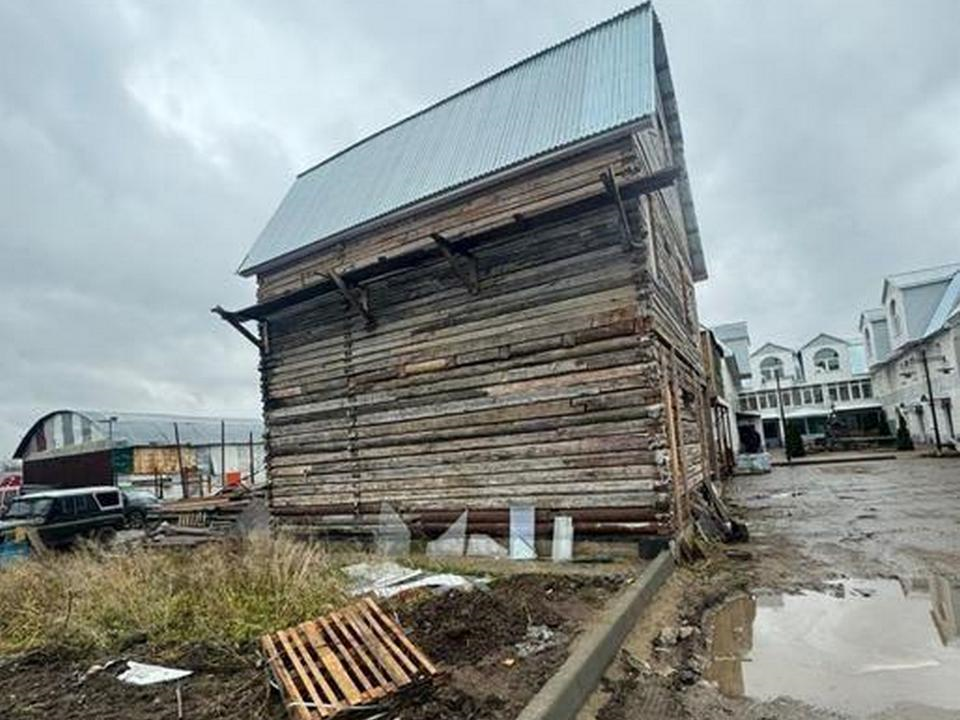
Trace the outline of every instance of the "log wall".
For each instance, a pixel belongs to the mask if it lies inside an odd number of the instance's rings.
[[[510,503],[537,506],[539,528],[546,529],[553,514],[573,514],[578,534],[670,533],[685,522],[685,495],[704,475],[703,379],[689,259],[672,188],[626,204],[633,242],[627,243],[617,207],[612,201],[551,223],[525,222],[537,212],[598,193],[600,171],[611,166],[621,180],[657,171],[665,159],[644,155],[643,144],[657,143],[656,134],[597,149],[567,166],[550,168],[495,192],[321,252],[258,279],[260,300],[272,299],[309,285],[330,268],[342,272],[432,243],[431,231],[454,237],[480,228],[489,232],[472,248],[480,289],[473,293],[440,251],[411,266],[371,278],[362,288],[376,322],[371,328],[334,289],[272,316],[265,325],[268,344],[261,363],[273,514],[284,524],[351,529],[374,523],[382,502],[388,502],[427,533],[439,532],[464,509],[471,509],[471,530],[503,534]]]

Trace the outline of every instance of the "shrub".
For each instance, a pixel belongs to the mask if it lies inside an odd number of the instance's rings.
[[[789,457],[802,457],[806,455],[805,449],[800,428],[798,424],[793,422],[788,422],[786,428],[786,451]]]
[[[907,428],[906,422],[903,415],[898,415],[898,426],[896,436],[896,450],[909,451],[914,450],[914,444]]]
[[[70,553],[49,553],[9,565],[0,572],[0,654],[47,647],[81,650],[114,648],[141,636],[159,648],[190,644],[239,648],[264,632],[288,626],[329,611],[344,600],[341,574],[321,546],[255,535],[248,540],[212,543],[187,551],[135,547],[118,552],[87,546]]]

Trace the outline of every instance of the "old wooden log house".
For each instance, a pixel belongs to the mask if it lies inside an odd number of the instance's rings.
[[[708,422],[694,285],[706,272],[685,166],[679,117],[661,27],[650,4],[644,4],[558,44],[360,142],[301,174],[243,262],[240,274],[258,278],[258,304],[236,312],[214,310],[259,346],[272,513],[281,524],[316,529],[369,529],[385,501],[428,537],[444,529],[466,508],[472,531],[504,534],[510,505],[535,505],[538,530],[545,532],[555,514],[572,515],[578,536],[665,535],[682,528],[689,514],[688,495],[705,475]]]

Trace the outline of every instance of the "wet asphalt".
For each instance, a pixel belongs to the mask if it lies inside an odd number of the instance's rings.
[[[776,545],[778,540],[797,544],[801,554],[821,562],[836,577],[910,577],[936,574],[960,577],[960,458],[927,458],[901,454],[897,460],[777,467],[769,475],[739,476],[729,484],[728,499],[748,519],[752,536],[759,542]]]

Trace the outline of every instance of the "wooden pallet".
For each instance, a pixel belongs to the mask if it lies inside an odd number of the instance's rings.
[[[281,688],[290,716],[299,720],[314,720],[333,717],[344,709],[374,702],[399,690],[434,676],[438,671],[425,654],[414,645],[395,622],[370,598],[365,599],[312,621],[266,635],[261,638],[261,647],[266,656],[271,671]]]

